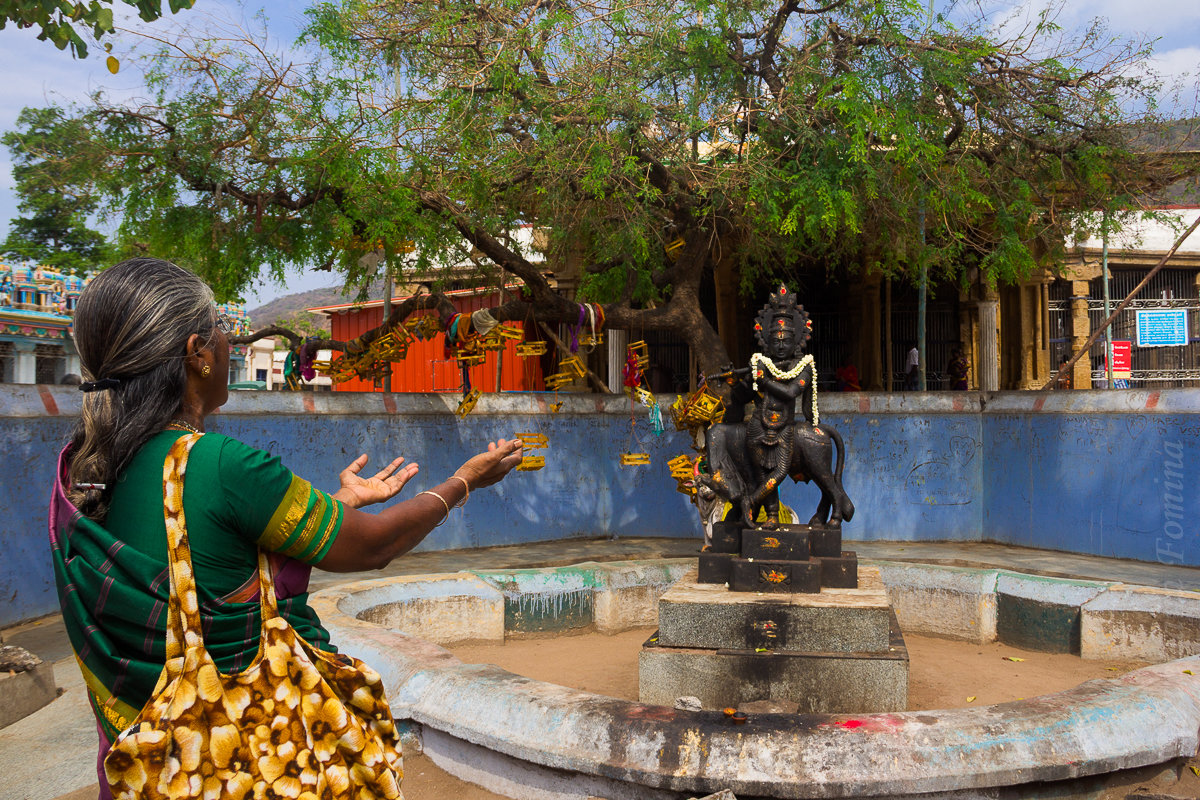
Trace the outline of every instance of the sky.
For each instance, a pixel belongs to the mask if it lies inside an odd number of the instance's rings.
[[[103,87],[113,96],[137,96],[140,92],[138,74],[130,49],[137,37],[127,34],[113,37],[114,55],[123,60],[123,68],[115,77],[105,69],[105,53],[101,47],[90,48],[88,59],[78,60],[46,43],[37,41],[33,31],[20,31],[10,24],[0,32],[0,132],[14,129],[21,108],[83,101],[89,93]],[[1079,29],[1098,17],[1107,19],[1113,34],[1156,38],[1154,67],[1168,77],[1200,72],[1200,2],[1189,0],[1069,0],[1061,5],[1056,21],[1068,30]],[[281,0],[247,3],[211,0],[197,0],[193,8],[148,25],[131,16],[119,2],[114,8],[120,26],[162,33],[182,25],[196,32],[234,25],[249,29],[259,27],[254,18],[261,9],[271,34],[283,45],[293,41],[303,22],[303,3]],[[335,285],[329,273],[297,271],[282,284],[264,282],[246,294],[246,305],[251,308],[287,293]],[[0,241],[6,233],[9,220],[18,215],[8,150],[0,148]],[[1005,0],[980,0],[994,19],[1011,12],[1024,13],[1044,0],[1033,0],[1033,6]]]
[[[119,34],[111,39],[114,44],[113,54],[122,61],[122,69],[114,76],[105,67],[106,54],[101,46],[89,47],[88,58],[79,61],[48,43],[37,41],[35,30],[18,31],[11,24],[0,32],[0,131],[14,130],[21,108],[80,102],[101,87],[113,97],[136,97],[145,94],[131,49],[139,37]],[[113,8],[120,27],[162,34],[186,25],[190,30],[228,29],[232,26],[255,31],[262,26],[256,19],[260,11],[265,15],[270,33],[284,47],[294,41],[303,24],[302,11],[306,4],[286,0],[246,3],[197,0],[193,8],[148,24],[141,22],[129,8],[118,2]],[[328,272],[295,271],[281,284],[265,280],[244,295],[246,308],[254,308],[282,295],[342,284]],[[9,220],[19,215],[11,170],[11,154],[0,146],[0,242],[6,236]]]

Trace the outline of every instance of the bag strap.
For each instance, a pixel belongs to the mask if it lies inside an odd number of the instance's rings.
[[[203,633],[183,503],[183,490],[187,463],[192,448],[203,435],[193,433],[181,437],[173,443],[164,462],[163,477],[163,502],[168,552],[170,591],[166,632],[166,659],[181,657],[187,647],[203,646]],[[266,554],[260,549],[258,563],[262,617],[264,622],[278,616],[277,600]]]

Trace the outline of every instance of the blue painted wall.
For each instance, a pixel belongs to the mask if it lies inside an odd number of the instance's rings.
[[[849,453],[844,480],[857,512],[844,531],[849,540],[932,540],[991,541],[1173,564],[1200,565],[1200,496],[1194,490],[1200,471],[1200,390],[1175,390],[1156,393],[1130,391],[1036,394],[822,395],[822,419],[840,430]],[[514,474],[496,487],[480,491],[418,547],[423,550],[489,546],[578,537],[625,536],[699,537],[698,517],[686,497],[676,492],[665,461],[690,449],[687,437],[671,429],[655,437],[640,406],[631,415],[627,398],[565,395],[561,413],[549,413],[544,395],[488,395],[465,420],[453,417],[453,396],[395,395],[389,410],[382,395],[236,393],[210,427],[278,455],[295,471],[329,492],[337,488],[337,473],[362,451],[377,465],[399,454],[418,461],[422,472],[404,492],[406,496],[440,481],[489,440],[519,432],[545,432],[550,442],[543,471]],[[0,627],[52,612],[58,607],[49,565],[45,510],[56,456],[73,425],[80,395],[67,387],[0,386]],[[787,485],[782,498],[807,520],[819,499],[814,486]],[[651,466],[620,467],[620,452],[649,452]]]
[[[998,542],[1170,564],[1200,565],[1200,494],[1196,490],[1200,460],[1200,392],[1181,390],[1160,393],[1102,392],[1070,393],[1052,399],[1040,413],[1028,413],[1007,399],[990,406],[983,416],[983,439],[987,460],[982,538]]]
[[[56,611],[58,606],[51,565],[46,512],[48,506],[57,455],[74,422],[63,418],[14,419],[0,417],[0,627]]]
[[[687,497],[677,492],[665,461],[689,451],[689,438],[671,428],[658,437],[652,433],[645,410],[639,403],[631,418],[628,398],[565,397],[561,413],[547,413],[544,398],[536,395],[485,396],[474,413],[460,420],[453,413],[456,397],[431,395],[395,396],[396,415],[388,412],[380,395],[235,393],[226,408],[210,418],[208,428],[278,455],[289,468],[329,492],[338,489],[337,474],[362,451],[370,455],[368,470],[400,455],[417,462],[422,470],[400,496],[407,497],[441,482],[490,441],[520,432],[546,433],[550,447],[529,452],[546,457],[544,470],[513,473],[501,483],[478,492],[418,546],[418,550],[458,549],[582,537],[665,536],[701,537],[699,519]],[[0,481],[0,627],[56,611],[58,604],[50,565],[46,510],[58,452],[71,433],[79,401],[78,392],[64,387],[0,386],[0,456],[6,480]],[[650,454],[650,466],[621,467],[618,455],[631,450]],[[44,397],[49,397],[59,415],[49,415]]]
[[[833,425],[842,434],[848,454],[843,483],[856,508],[854,519],[843,527],[845,537],[856,540],[978,540],[983,508],[982,477],[983,457],[979,414],[952,411],[908,413],[834,412],[832,407],[822,413],[822,422]],[[807,522],[819,500],[819,492],[814,485],[800,485],[784,491],[784,497]],[[823,406],[842,405],[831,398]]]

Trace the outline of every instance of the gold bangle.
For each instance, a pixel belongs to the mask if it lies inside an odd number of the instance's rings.
[[[460,476],[452,475],[450,479],[456,479],[461,481],[464,486],[465,494],[461,501],[455,504],[455,508],[464,506],[469,497],[470,490],[468,482]]]
[[[441,501],[445,509],[445,515],[442,521],[436,524],[435,527],[438,527],[445,523],[448,518],[450,511],[450,507],[445,498],[433,491],[426,490],[418,493],[418,496],[423,495],[430,495],[435,497]]]

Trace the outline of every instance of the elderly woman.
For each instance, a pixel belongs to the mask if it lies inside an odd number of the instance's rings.
[[[132,722],[151,695],[165,663],[165,613],[170,595],[164,505],[164,460],[177,438],[205,431],[205,418],[227,400],[229,346],[226,323],[216,312],[211,291],[197,276],[163,260],[140,258],[119,263],[94,279],[80,298],[75,318],[75,338],[86,379],[80,421],[61,457],[49,515],[54,564],[65,624],[82,670],[99,729],[101,797],[109,794],[101,762],[115,737]],[[259,549],[269,553],[281,615],[311,644],[331,651],[329,636],[307,604],[310,567],[339,572],[381,568],[414,547],[474,490],[500,481],[521,459],[519,440],[495,442],[427,491],[371,514],[360,508],[391,499],[419,470],[399,457],[371,478],[359,477],[368,457],[362,454],[340,476],[341,488],[331,496],[290,472],[279,459],[220,434],[206,433],[195,443],[189,456],[183,495],[192,560],[207,648],[224,674],[242,671],[255,660],[261,627],[257,565]]]

